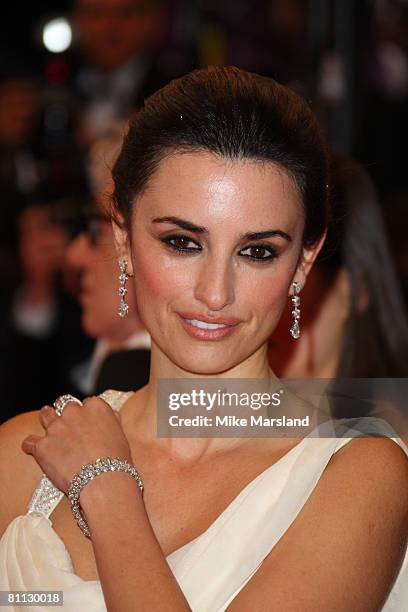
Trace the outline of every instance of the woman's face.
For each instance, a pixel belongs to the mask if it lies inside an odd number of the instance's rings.
[[[251,162],[228,162],[209,153],[174,153],[160,163],[147,188],[136,202],[131,226],[131,257],[136,286],[139,313],[154,342],[170,361],[188,372],[212,375],[230,370],[263,349],[286,304],[293,279],[303,282],[317,250],[302,251],[301,241],[304,225],[304,216],[299,193],[292,179],[276,165]],[[302,252],[309,263],[300,262]],[[124,238],[118,232],[118,241],[123,244]]]
[[[111,340],[124,341],[132,332],[132,318],[136,313],[136,308],[133,297],[134,291],[128,286],[133,282],[130,278],[127,284],[128,290],[127,300],[129,304],[130,316],[125,320],[118,316],[119,297],[118,292],[119,283],[118,279],[119,273],[118,262],[114,245],[111,222],[108,217],[96,214],[88,220],[88,231],[80,234],[69,246],[66,257],[66,264],[80,272],[80,293],[79,298],[82,309],[82,322],[85,332],[92,337],[103,337]]]

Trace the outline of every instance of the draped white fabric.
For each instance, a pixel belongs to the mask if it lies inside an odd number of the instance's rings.
[[[345,429],[346,438],[305,438],[276,463],[268,468],[246,486],[226,509],[204,533],[167,557],[168,562],[194,612],[222,612],[248,581],[277,542],[290,526],[314,489],[322,473],[333,454],[361,432],[361,426],[359,430]],[[13,520],[0,541],[0,590],[62,590],[64,594],[64,612],[98,612],[106,609],[99,581],[84,581],[74,573],[71,560],[65,545],[53,529],[51,520],[45,511],[37,490],[35,505],[31,504],[30,512]],[[408,612],[408,552],[383,610],[387,612]],[[384,421],[377,419],[367,419],[367,432],[391,436],[392,432]],[[114,409],[118,409],[128,395],[106,396]],[[51,607],[25,607],[21,610],[33,612],[55,610]],[[394,441],[408,454],[408,449],[400,439],[392,437]]]

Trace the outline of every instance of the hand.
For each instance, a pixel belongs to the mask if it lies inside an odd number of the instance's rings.
[[[89,397],[82,406],[70,401],[65,407],[61,416],[57,415],[52,407],[46,406],[41,409],[39,415],[40,421],[46,432],[44,436],[31,435],[25,438],[22,443],[22,450],[26,453],[32,455],[43,471],[57,488],[66,494],[73,476],[86,464],[95,462],[98,457],[118,457],[132,463],[131,450],[121,425],[119,414],[114,412],[110,406],[99,397]]]

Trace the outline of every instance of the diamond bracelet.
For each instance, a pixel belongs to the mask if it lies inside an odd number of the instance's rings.
[[[144,488],[142,480],[136,469],[126,461],[116,458],[107,457],[98,459],[94,462],[83,466],[81,470],[72,478],[67,495],[71,505],[72,512],[77,523],[84,535],[91,539],[89,528],[79,503],[80,494],[84,486],[100,474],[113,471],[120,471],[130,474],[136,481],[138,486],[142,493]]]

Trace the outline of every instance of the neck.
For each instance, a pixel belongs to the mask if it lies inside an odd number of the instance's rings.
[[[180,367],[168,358],[152,340],[151,357],[151,380],[157,380],[161,378],[187,379],[192,378],[196,379],[221,378],[264,378],[275,377],[268,362],[267,355],[267,345],[263,345],[253,354],[244,361],[227,370],[221,372],[201,373],[187,370]]]
[[[186,371],[170,361],[152,341],[150,380],[148,384],[134,395],[130,401],[125,424],[132,429],[139,442],[172,456],[181,462],[193,463],[232,449],[245,443],[249,438],[204,438],[200,437],[194,438],[171,437],[157,438],[157,400],[158,380],[163,379],[216,379],[256,379],[277,378],[268,365],[266,346],[262,347],[244,362],[224,372],[205,375]]]

